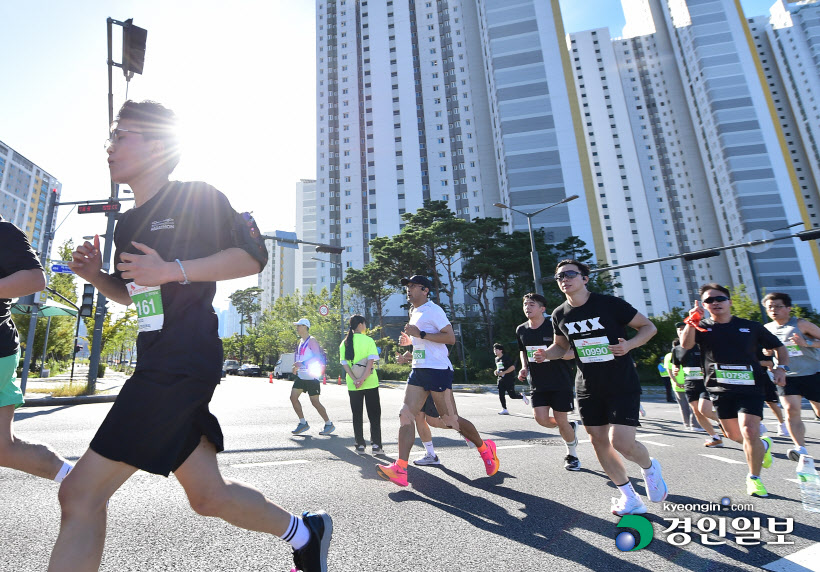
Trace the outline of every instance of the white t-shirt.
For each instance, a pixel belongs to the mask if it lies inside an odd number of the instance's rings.
[[[445,344],[422,339],[418,337],[411,337],[413,345],[413,355],[412,368],[441,369],[453,369],[448,356],[449,350]],[[436,334],[450,324],[442,308],[430,301],[417,308],[413,308],[409,322],[428,334]]]

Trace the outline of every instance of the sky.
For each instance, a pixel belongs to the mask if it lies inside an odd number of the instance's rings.
[[[62,202],[107,198],[110,187],[103,143],[108,134],[107,19],[127,20],[148,31],[144,73],[129,81],[127,98],[158,100],[178,113],[182,127],[183,157],[172,178],[207,181],[226,194],[237,211],[251,211],[263,232],[295,230],[295,185],[298,180],[316,178],[316,92],[315,0],[85,0],[76,3],[63,0],[32,0],[20,2],[0,1],[0,54],[4,54],[0,71],[0,139],[62,182]],[[560,0],[566,33],[608,26],[613,37],[620,36],[625,20],[618,0]],[[75,205],[58,208],[55,245],[105,231],[106,220],[103,214],[77,214]],[[254,277],[220,283],[214,305],[227,309],[227,296],[235,290],[257,284]],[[113,99],[115,112],[126,98],[126,82],[120,69],[113,68]],[[740,0],[747,16],[766,14],[774,0]],[[113,61],[121,62],[121,27],[113,25]]]

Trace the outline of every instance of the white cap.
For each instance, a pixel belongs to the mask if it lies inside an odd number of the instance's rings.
[[[292,324],[296,326],[301,325],[307,326],[308,330],[311,326],[309,319],[303,318]]]

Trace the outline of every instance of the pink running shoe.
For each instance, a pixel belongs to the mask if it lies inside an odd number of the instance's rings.
[[[487,475],[490,476],[496,474],[500,467],[500,463],[496,453],[496,444],[491,440],[485,438],[484,442],[487,448],[480,454],[484,462]]]
[[[400,486],[408,486],[407,471],[401,468],[395,463],[388,465],[377,465],[377,472],[380,477],[386,480],[389,480]]]

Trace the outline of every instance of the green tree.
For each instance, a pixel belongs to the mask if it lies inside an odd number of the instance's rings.
[[[246,345],[244,338],[247,324],[247,330],[251,337],[246,342],[252,349],[253,345],[253,317],[259,313],[261,307],[259,297],[263,290],[259,287],[254,286],[241,290],[237,290],[228,297],[240,316],[240,324],[242,332],[240,337],[243,338],[240,346],[239,359],[241,363],[244,359],[244,352]]]
[[[390,296],[396,292],[397,288],[388,284],[391,276],[387,268],[375,262],[371,261],[361,269],[348,268],[345,277],[345,282],[364,297],[366,311],[365,316],[370,324],[373,320],[373,312],[378,319],[380,328],[383,329],[383,319],[384,305]]]

